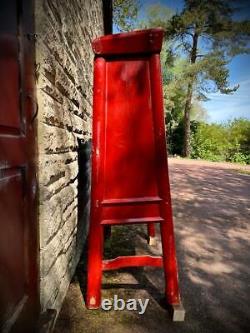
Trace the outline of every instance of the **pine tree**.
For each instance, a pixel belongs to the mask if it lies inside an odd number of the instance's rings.
[[[138,12],[140,8],[141,4],[139,0],[113,0],[113,22],[118,30],[123,31],[129,31],[135,29],[136,25]]]
[[[234,15],[237,9],[235,3],[239,4],[240,1],[210,0],[186,0],[184,8],[182,12],[173,16],[172,19],[165,24],[166,32],[166,39],[174,41],[174,49],[179,50],[188,56],[189,64],[183,74],[183,78],[187,83],[187,87],[184,110],[184,139],[183,156],[187,157],[190,156],[190,115],[192,103],[192,99],[195,93],[196,99],[207,100],[206,93],[218,91],[224,94],[230,94],[237,90],[238,86],[230,87],[228,82],[229,72],[227,66],[233,56],[243,53],[250,52],[246,45],[249,41],[250,31],[250,21],[236,21]]]

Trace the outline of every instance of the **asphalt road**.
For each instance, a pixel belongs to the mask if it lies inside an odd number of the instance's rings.
[[[105,311],[101,310],[91,311],[85,308],[84,301],[79,284],[84,287],[84,258],[79,266],[77,275],[70,287],[57,321],[55,329],[55,333],[112,332],[161,333],[165,332],[180,333],[242,333],[250,332],[250,174],[235,171],[238,167],[232,164],[170,159],[169,164],[175,225],[175,229],[180,285],[183,304],[186,310],[186,318],[184,322],[172,323],[163,300],[163,274],[161,269],[151,268],[128,269],[117,272],[105,273],[103,284],[103,297],[112,299],[115,294],[126,300],[130,298],[141,299],[149,298],[149,304],[145,313],[141,315],[136,311]],[[145,252],[155,254],[161,254],[160,239],[158,233],[156,246],[149,247],[146,242],[145,233],[146,229],[141,227],[114,228],[111,239],[106,245],[105,256],[111,257],[117,254],[132,254]],[[249,171],[249,166],[244,168]]]

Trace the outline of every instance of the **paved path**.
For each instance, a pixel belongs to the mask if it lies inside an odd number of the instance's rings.
[[[163,274],[161,269],[149,268],[130,269],[106,273],[103,285],[103,297],[111,299],[115,293],[126,300],[130,298],[150,298],[149,305],[144,315],[129,311],[90,311],[86,310],[78,282],[72,283],[57,322],[55,332],[60,333],[100,332],[129,333],[161,333],[165,332],[178,333],[241,333],[250,332],[250,175],[235,171],[238,167],[232,164],[170,159],[169,164],[172,192],[180,283],[183,301],[186,311],[186,319],[184,323],[172,323],[162,301],[163,291]],[[114,228],[112,239],[107,243],[105,253],[107,257],[112,257],[118,249],[120,254],[148,253],[157,254],[161,253],[160,242],[151,248],[146,244],[144,227],[132,228]],[[82,267],[80,265],[78,276],[82,283]],[[245,171],[250,167],[244,167]]]

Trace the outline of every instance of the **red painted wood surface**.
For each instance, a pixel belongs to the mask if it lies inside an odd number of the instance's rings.
[[[109,35],[103,36],[94,40],[92,44],[95,54],[104,56],[111,55],[111,56],[118,55],[133,54],[154,53],[158,53],[161,51],[162,43],[162,38],[163,32],[161,28],[156,28],[154,29],[144,30],[132,32],[126,34],[122,33],[121,34]]]
[[[162,267],[163,265],[162,257],[155,257],[147,255],[143,256],[120,256],[116,258],[108,260],[103,260],[102,265],[102,270],[104,271],[118,269],[126,267],[134,267],[147,266],[158,267]]]
[[[101,286],[102,270],[114,269],[145,264],[155,266],[163,264],[165,274],[166,296],[168,304],[176,304],[180,303],[178,284],[170,193],[168,174],[165,131],[163,111],[162,83],[161,78],[159,53],[161,49],[163,30],[159,29],[148,30],[101,37],[93,42],[93,48],[96,54],[94,65],[94,89],[92,175],[91,214],[89,238],[88,281],[86,303],[88,308],[99,308],[101,299]],[[135,224],[143,223],[148,225],[149,235],[154,236],[154,223],[160,223],[163,254],[162,259],[144,257],[120,257],[107,261],[103,260],[103,226],[110,225]]]
[[[34,332],[39,310],[38,269],[37,262],[38,254],[36,208],[35,147],[35,135],[33,117],[36,106],[34,102],[34,46],[32,41],[28,40],[27,33],[31,33],[33,28],[32,21],[32,5],[30,1],[12,1],[2,0],[0,14],[0,332]]]

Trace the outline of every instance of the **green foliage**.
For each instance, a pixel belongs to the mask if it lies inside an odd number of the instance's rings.
[[[236,162],[250,164],[250,121],[245,119],[238,119],[233,121],[229,124],[229,126],[230,130],[228,134],[228,139],[230,143],[230,145],[228,151],[227,160],[234,162]]]
[[[165,28],[167,23],[172,17],[174,13],[173,10],[167,7],[160,4],[153,4],[155,5],[150,5],[146,7],[146,12],[145,19],[140,21],[138,24],[138,27],[143,29],[148,28],[153,28],[160,27]]]
[[[200,158],[216,161],[229,161],[250,164],[250,129],[248,120],[240,119],[223,125],[213,124],[206,124],[206,110],[201,105],[201,101],[207,101],[207,93],[219,91],[224,94],[230,94],[238,89],[238,85],[229,87],[229,71],[227,66],[233,56],[242,53],[249,53],[249,48],[250,25],[249,21],[235,21],[234,16],[235,10],[231,1],[221,0],[186,0],[185,5],[181,13],[175,14],[166,6],[158,4],[147,7],[145,19],[139,21],[137,17],[141,4],[140,0],[113,0],[114,22],[121,31],[128,31],[134,29],[151,28],[161,26],[165,31],[165,38],[162,49],[161,56],[166,127],[168,134],[168,149],[171,154],[182,154],[184,143],[184,134],[187,128],[184,122],[184,113],[188,112],[190,117],[191,138],[191,157]],[[191,91],[192,103],[187,107],[187,102],[190,83],[192,87]]]
[[[226,159],[226,148],[228,144],[226,134],[226,129],[222,126],[217,124],[213,124],[209,125],[205,123],[200,123],[197,127],[196,131],[191,137],[191,146],[192,148],[191,157],[214,161],[222,161]]]
[[[201,104],[199,99],[194,99],[192,104],[191,113],[191,120],[198,121],[205,121],[208,117],[207,111],[202,104]]]
[[[189,63],[186,67],[183,73],[183,78],[188,86],[184,111],[185,127],[184,136],[185,138],[183,156],[189,156],[190,152],[190,117],[192,106],[192,98],[203,100],[207,98],[206,93],[219,91],[224,94],[230,94],[236,91],[239,86],[230,87],[229,82],[229,71],[227,66],[233,56],[243,53],[249,53],[249,47],[250,25],[249,21],[241,22],[234,19],[235,8],[233,6],[232,2],[223,0],[186,0],[182,12],[173,16],[168,22],[166,26],[166,38],[172,41],[173,50],[181,56],[185,54]]]
[[[214,124],[207,124],[203,122],[197,123],[196,128],[192,131],[191,142],[192,151],[191,152],[191,157],[215,161],[227,161],[245,164],[250,164],[250,121],[245,119],[237,119],[224,125]]]
[[[184,121],[182,117],[179,122],[174,126],[171,128],[168,127],[168,150],[169,154],[174,155],[181,155],[182,153],[184,141]],[[199,122],[195,120],[192,120],[190,125],[192,134],[193,133],[195,133],[199,124]]]
[[[139,9],[141,5],[139,0],[113,0],[113,22],[120,31],[129,31],[134,30],[137,24],[136,20],[137,18]]]

